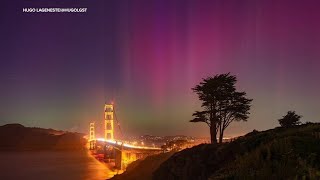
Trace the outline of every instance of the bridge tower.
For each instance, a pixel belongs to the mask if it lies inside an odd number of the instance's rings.
[[[105,109],[104,107],[105,113],[105,118],[104,116],[105,122],[105,139],[108,140],[113,140],[114,138],[114,108],[113,104],[105,104]]]
[[[90,122],[90,126],[89,139],[90,141],[95,139],[95,126],[93,121],[91,124]]]

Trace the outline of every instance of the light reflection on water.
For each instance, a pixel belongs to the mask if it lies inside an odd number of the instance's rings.
[[[63,180],[104,180],[113,176],[114,174],[106,165],[100,162],[93,157],[87,152],[58,152],[46,151],[44,152],[0,152],[0,179],[25,179],[58,180],[56,179]]]

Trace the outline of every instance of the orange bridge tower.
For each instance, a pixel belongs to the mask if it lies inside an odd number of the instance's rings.
[[[95,126],[93,121],[91,124],[90,122],[90,130],[89,139],[90,141],[95,139]]]
[[[105,140],[114,140],[114,108],[113,104],[105,104],[104,110],[105,114],[104,112],[105,126]]]

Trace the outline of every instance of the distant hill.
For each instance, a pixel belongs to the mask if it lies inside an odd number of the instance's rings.
[[[261,132],[254,131],[229,143],[225,143],[220,145],[202,144],[176,153],[169,158],[165,157],[159,167],[155,169],[150,167],[151,162],[146,163],[140,162],[140,166],[132,169],[122,176],[120,174],[118,179],[130,179],[134,179],[175,180],[196,180],[219,179],[320,179],[320,124],[306,124],[287,129],[285,128],[277,128]],[[161,154],[157,157],[153,157],[157,162],[161,161]],[[147,174],[153,174],[152,178]],[[146,159],[145,161],[151,161]]]
[[[87,141],[83,138],[84,134],[78,133],[74,133],[49,129],[37,128],[25,127],[20,124],[9,124],[0,126],[0,151],[11,150],[74,150],[83,149]]]

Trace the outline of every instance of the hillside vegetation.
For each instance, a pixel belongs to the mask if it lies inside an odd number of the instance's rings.
[[[219,145],[204,144],[190,149],[185,150],[175,154],[161,165],[154,173],[153,179],[159,180],[162,179],[223,179],[320,179],[320,124],[308,124],[289,128],[278,128],[262,132],[254,131],[230,143]]]
[[[143,160],[122,175],[118,175],[116,179],[135,179],[176,180],[196,180],[219,179],[320,179],[320,124],[307,124],[288,128],[277,128],[261,132],[254,131],[229,143],[219,144],[203,144],[175,153],[170,157],[162,155],[155,156],[151,158]],[[151,166],[153,160],[158,163],[163,161],[159,167]]]

